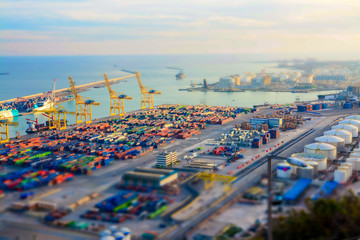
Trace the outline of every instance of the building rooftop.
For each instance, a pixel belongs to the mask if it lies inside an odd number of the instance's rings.
[[[162,169],[152,168],[147,168],[137,167],[134,171],[134,172],[145,173],[153,174],[164,175],[169,175],[174,173],[175,172],[177,171],[173,170]]]

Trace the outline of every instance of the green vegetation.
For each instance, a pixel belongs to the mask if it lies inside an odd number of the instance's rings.
[[[229,240],[233,238],[231,237],[234,237],[238,232],[242,232],[244,230],[240,227],[238,227],[234,225],[231,225],[224,233],[219,236],[216,237],[216,240]]]
[[[320,199],[316,201],[309,199],[306,200],[306,210],[293,210],[289,211],[287,216],[281,216],[274,221],[274,226],[273,233],[274,239],[291,240],[316,239],[320,240],[324,239],[346,239],[360,236],[360,198],[352,192],[348,192],[338,200],[334,199]]]

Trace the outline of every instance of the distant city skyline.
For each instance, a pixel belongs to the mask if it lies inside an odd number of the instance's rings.
[[[360,13],[360,1],[354,0],[270,0],[236,0],[220,1],[216,0],[176,1],[155,0],[151,1],[139,0],[126,1],[106,0],[99,1],[91,0],[64,0],[44,1],[3,0],[0,6],[0,56],[67,55],[110,55],[133,54],[274,54],[284,58],[303,57],[311,57],[334,60],[359,59],[360,49]]]

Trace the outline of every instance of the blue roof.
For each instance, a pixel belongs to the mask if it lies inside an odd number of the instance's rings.
[[[284,194],[284,200],[290,200],[290,201],[294,200],[311,184],[312,180],[310,179],[300,179],[293,187]]]
[[[314,197],[311,199],[316,200],[320,198],[323,198],[328,196],[331,195],[338,185],[338,182],[332,181],[327,181],[321,188],[314,196]]]

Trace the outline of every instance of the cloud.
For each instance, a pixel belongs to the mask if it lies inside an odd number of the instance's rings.
[[[93,11],[83,10],[79,11],[75,11],[71,10],[73,11],[60,11],[59,13],[65,17],[67,17],[74,20],[86,21],[97,22],[95,21],[110,22],[118,22],[124,20],[179,20],[184,20],[188,19],[188,18],[184,16],[168,15],[164,15],[160,14],[156,15],[136,15],[126,14],[118,13],[120,14],[108,13],[101,13]]]
[[[232,25],[236,26],[249,27],[267,27],[271,26],[276,25],[276,22],[270,21],[257,20],[255,19],[243,18],[227,16],[219,16],[215,17],[211,17],[207,19],[208,22],[213,23],[218,23]]]
[[[47,35],[42,32],[27,31],[19,30],[6,30],[4,31],[0,31],[0,40],[8,40],[6,41],[13,40],[51,40],[56,39],[55,37]]]
[[[134,54],[216,53],[273,52],[296,52],[300,54],[331,51],[360,53],[358,45],[360,30],[358,24],[360,20],[360,1],[352,0],[240,0],[184,0],[180,1],[158,0],[102,0],[101,4],[96,0],[49,0],[3,0],[0,6],[0,55],[27,55],[88,54]]]

